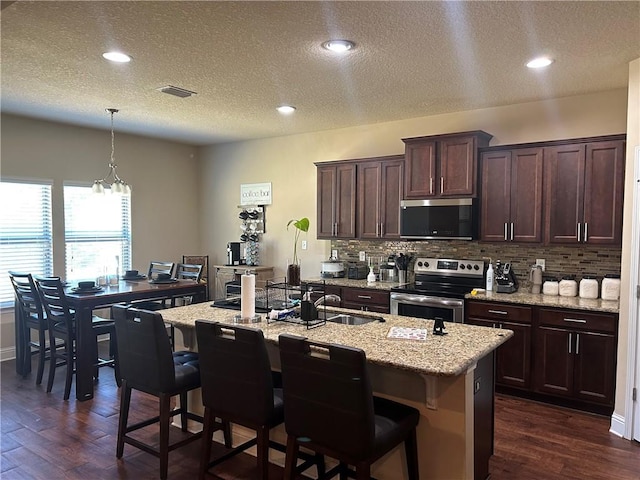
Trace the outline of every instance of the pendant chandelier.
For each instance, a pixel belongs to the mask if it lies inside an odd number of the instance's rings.
[[[114,154],[115,150],[114,145],[114,138],[113,115],[120,110],[112,108],[109,108],[105,110],[111,114],[111,155],[109,165],[109,170],[106,176],[99,180],[95,180],[92,187],[93,193],[100,194],[104,194],[106,188],[110,188],[111,193],[127,195],[131,194],[131,187],[117,175],[117,169]]]

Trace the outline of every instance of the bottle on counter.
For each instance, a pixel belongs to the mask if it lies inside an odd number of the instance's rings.
[[[491,262],[490,261],[486,274],[486,283],[485,288],[486,292],[490,292],[493,291],[494,273],[493,267]]]
[[[606,274],[602,282],[602,289],[601,298],[604,300],[618,300],[620,295],[620,275],[612,274]]]
[[[548,278],[543,282],[542,292],[544,295],[548,295],[557,296],[559,293],[559,283],[557,279],[553,278]]]
[[[573,275],[569,275],[567,276],[563,276],[561,281],[559,283],[559,295],[566,297],[573,297],[577,296],[578,290],[578,286],[576,281]]]
[[[595,275],[584,275],[580,282],[579,287],[579,297],[587,299],[598,299],[598,282]]]
[[[373,270],[373,266],[370,266],[369,268],[369,272],[367,276],[367,282],[370,283],[374,283],[376,280],[376,276]]]

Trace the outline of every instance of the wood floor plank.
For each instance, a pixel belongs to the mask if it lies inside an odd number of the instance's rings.
[[[5,361],[0,366],[0,443],[2,480],[59,480],[158,479],[159,460],[126,444],[123,460],[116,459],[115,452],[119,406],[119,392],[111,372],[107,370],[100,374],[93,401],[80,402],[63,400],[64,376],[57,374],[53,391],[47,395],[44,387],[35,385],[33,374],[24,379],[16,375],[14,361]],[[609,434],[609,418],[500,395],[496,397],[495,452],[490,461],[491,480],[640,480],[640,445]],[[200,442],[195,442],[169,453],[169,480],[192,480],[197,477]],[[244,453],[210,470],[207,480],[252,480],[257,474],[255,458]],[[135,422],[157,414],[158,399],[135,391],[132,397],[131,421]],[[137,433],[147,441],[158,441],[158,428],[152,425]],[[284,470],[271,464],[269,479],[280,480]],[[213,458],[225,450],[223,446],[214,444]],[[172,429],[172,438],[183,436],[179,429]]]

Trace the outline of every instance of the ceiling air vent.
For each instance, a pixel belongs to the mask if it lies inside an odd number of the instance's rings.
[[[175,96],[182,98],[187,98],[198,93],[191,91],[178,87],[167,85],[168,86],[161,87],[156,90],[160,91],[160,92]]]

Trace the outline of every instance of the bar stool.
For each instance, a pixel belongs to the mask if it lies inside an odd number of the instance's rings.
[[[371,464],[398,445],[404,442],[409,480],[419,480],[416,434],[416,427],[419,421],[419,412],[414,408],[385,399],[373,396],[364,351],[345,346],[309,341],[304,338],[282,333],[279,339],[285,406],[285,426],[287,434],[287,447],[284,480],[294,480],[295,474],[294,469],[301,446],[336,459],[341,463],[325,474],[328,479],[340,473],[342,479],[353,473],[347,465],[355,466],[355,479],[369,480]]]
[[[269,456],[269,447],[285,452],[284,446],[269,440],[270,429],[284,422],[283,389],[275,386],[269,358],[262,331],[241,326],[233,326],[199,320],[195,322],[197,340],[200,357],[200,369],[203,403],[205,408],[202,447],[199,478],[203,480],[208,469],[257,444],[257,477],[264,480],[268,479]],[[256,431],[256,437],[234,448],[210,462],[212,431],[211,425],[217,416],[225,422],[232,422]],[[301,472],[314,464],[318,464],[319,471],[324,473],[324,462],[322,458],[305,455],[305,461],[296,471]],[[225,438],[225,446],[231,447],[231,436]]]
[[[117,440],[116,457],[122,459],[125,443],[131,445],[155,456],[160,459],[160,479],[166,479],[168,471],[168,455],[170,451],[197,440],[202,436],[202,431],[170,444],[169,441],[170,420],[173,416],[180,415],[182,432],[187,432],[187,420],[191,419],[202,423],[203,418],[187,410],[187,393],[200,387],[199,357],[197,352],[172,352],[169,340],[162,317],[159,313],[131,308],[121,305],[116,305],[112,308],[116,329],[116,335],[121,364],[122,380],[119,423]],[[132,388],[159,398],[159,416],[132,424],[128,424]],[[132,432],[155,423],[159,423],[160,435],[158,446],[147,444],[128,435]],[[180,408],[171,409],[171,398],[178,395],[180,399]]]

